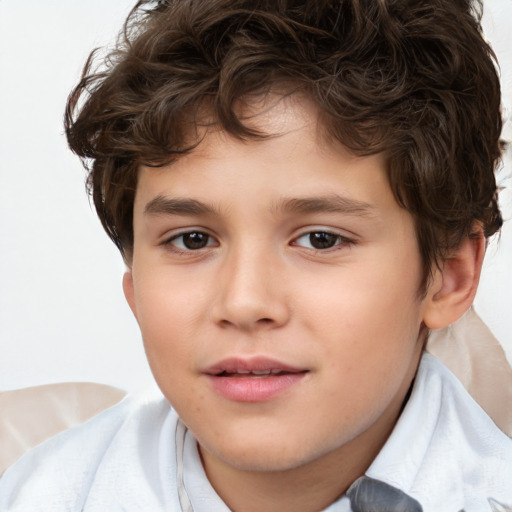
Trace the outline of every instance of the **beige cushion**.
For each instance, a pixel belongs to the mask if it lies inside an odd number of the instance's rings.
[[[29,449],[61,431],[81,423],[103,410],[113,405],[122,399],[125,393],[120,390],[107,385],[91,383],[61,383],[33,387],[11,391],[0,392],[0,476],[7,467]]]
[[[438,358],[455,374],[475,400],[487,413],[501,430],[512,437],[512,370],[506,358],[504,350],[472,307],[460,320],[447,328],[431,332],[427,345],[426,350]]]

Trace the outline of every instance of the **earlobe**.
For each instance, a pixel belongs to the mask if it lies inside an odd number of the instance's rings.
[[[424,324],[431,329],[439,329],[445,327],[459,319],[469,308],[473,302],[478,285],[483,258],[485,253],[485,238],[480,228],[478,231],[465,239],[449,258],[444,261],[441,269],[437,269],[425,300],[425,307],[423,317]]]
[[[134,315],[137,318],[135,303],[135,298],[133,276],[132,269],[128,266],[123,276],[123,288],[124,294],[128,304]]]

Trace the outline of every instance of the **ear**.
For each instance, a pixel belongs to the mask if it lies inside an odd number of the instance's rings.
[[[472,234],[465,239],[449,258],[444,261],[442,268],[436,270],[433,281],[430,286],[424,303],[425,305],[423,320],[426,326],[431,329],[439,329],[445,327],[459,319],[469,308],[473,302],[479,281],[486,243],[481,227],[479,225]]]
[[[128,304],[134,315],[137,319],[137,316],[135,302],[134,284],[133,280],[132,267],[128,266],[123,276],[123,288],[124,294]]]

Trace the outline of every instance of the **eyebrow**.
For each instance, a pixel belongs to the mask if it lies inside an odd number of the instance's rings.
[[[297,214],[300,213],[306,214],[311,213],[339,213],[349,215],[373,216],[375,208],[368,203],[334,194],[326,196],[299,198],[285,198],[277,202],[273,209],[277,212],[281,211],[287,213]],[[171,198],[160,195],[158,195],[146,204],[144,212],[149,215],[173,215],[196,216],[212,214],[216,213],[215,208],[197,200],[186,198]]]
[[[288,213],[339,213],[349,215],[373,216],[375,213],[375,207],[368,203],[358,200],[342,196],[335,194],[316,197],[282,199],[276,206],[277,211],[281,210]]]
[[[144,214],[157,215],[185,215],[196,216],[210,214],[214,213],[214,209],[206,204],[196,200],[185,198],[169,198],[159,195],[148,202],[145,207]]]

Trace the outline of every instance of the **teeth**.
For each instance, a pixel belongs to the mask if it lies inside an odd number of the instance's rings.
[[[249,375],[261,376],[276,375],[284,373],[282,370],[278,369],[254,370],[237,369],[236,371],[232,372],[228,372],[224,371],[219,375],[224,376]]]

